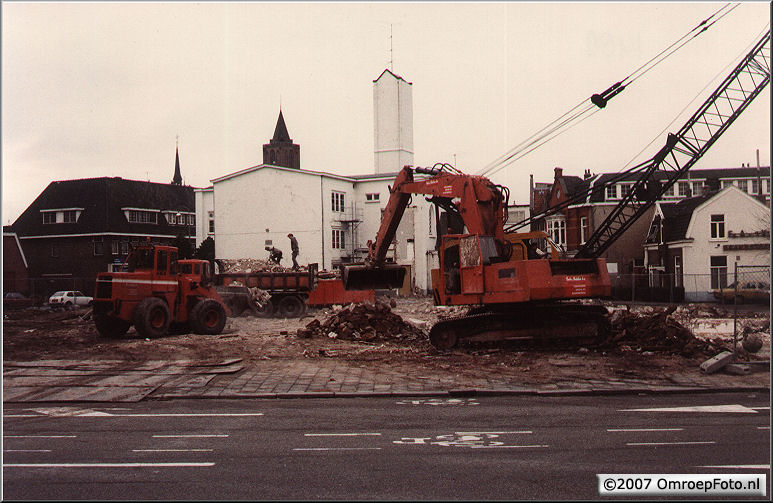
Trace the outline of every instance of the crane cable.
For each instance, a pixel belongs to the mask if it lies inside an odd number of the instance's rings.
[[[659,138],[684,114],[685,110],[695,102],[706,90],[713,83],[722,75],[726,74],[728,68],[732,67],[743,55],[748,53],[765,31],[770,30],[769,22],[741,52],[710,79],[706,84],[682,109],[663,130],[650,141],[645,147],[623,166],[622,170],[606,180],[605,185],[611,185],[627,179],[629,175],[646,169],[651,163],[652,158],[628,169],[629,165]],[[541,213],[526,218],[507,227],[504,231],[509,232],[517,228],[525,226],[538,219],[549,216],[567,207],[585,200],[596,190],[600,190],[600,186],[590,186],[586,189],[574,194],[567,200],[545,209]]]
[[[584,99],[565,113],[522,142],[481,169],[477,174],[485,176],[490,176],[536,149],[590,117],[606,106],[608,101],[652,69],[686,45],[740,5],[741,4],[725,4],[713,14],[701,22],[658,54],[602,93],[594,94],[589,103]],[[583,118],[570,126],[570,124],[589,112],[596,107],[593,113]],[[582,107],[582,111],[574,113],[577,109]],[[561,128],[567,128],[562,131],[558,132]]]

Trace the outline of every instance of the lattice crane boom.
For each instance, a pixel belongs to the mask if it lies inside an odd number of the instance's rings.
[[[597,228],[577,253],[578,258],[598,257],[607,249],[704,155],[722,134],[762,91],[770,81],[770,29],[752,49],[676,134],[669,133],[665,146],[653,157],[638,167],[641,175],[612,211]],[[665,179],[661,176],[659,180],[654,176],[656,172],[665,173]]]

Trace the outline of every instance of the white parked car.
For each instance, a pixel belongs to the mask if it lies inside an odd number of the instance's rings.
[[[70,309],[74,307],[82,307],[91,306],[93,301],[92,297],[86,295],[79,291],[57,291],[49,298],[48,303],[51,308],[59,308]]]

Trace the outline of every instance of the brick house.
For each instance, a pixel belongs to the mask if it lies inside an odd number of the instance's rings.
[[[195,213],[193,187],[181,185],[178,156],[175,176],[171,185],[111,177],[58,181],[52,182],[18,218],[10,227],[18,236],[29,267],[30,292],[36,295],[47,295],[58,289],[75,289],[92,294],[96,273],[110,270],[124,259],[132,246],[147,240],[161,244],[169,244],[179,236],[195,239]]]
[[[545,229],[554,241],[563,248],[567,256],[573,256],[633,185],[641,174],[632,173],[622,177],[618,174],[609,173],[593,175],[587,170],[583,177],[564,175],[562,168],[556,168],[547,207],[581,196],[581,198],[558,213],[545,217]],[[739,168],[691,170],[664,194],[660,201],[666,203],[673,203],[711,191],[716,191],[733,185],[742,192],[769,204],[770,200],[770,167],[757,168],[743,166]],[[643,266],[644,252],[642,246],[649,230],[649,224],[655,212],[654,206],[603,254],[609,263],[617,264],[619,273],[631,273],[634,266]],[[539,199],[540,195],[535,192],[533,199]]]

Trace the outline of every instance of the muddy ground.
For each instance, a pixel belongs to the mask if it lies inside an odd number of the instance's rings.
[[[267,319],[245,316],[229,319],[224,332],[219,336],[173,335],[151,340],[139,337],[133,328],[121,339],[104,339],[98,335],[88,310],[60,311],[33,309],[3,312],[3,360],[7,362],[65,359],[144,361],[166,359],[207,361],[240,358],[247,364],[261,360],[340,359],[364,367],[398,367],[408,372],[425,373],[434,370],[474,378],[484,378],[493,373],[517,376],[525,382],[542,383],[560,379],[659,378],[670,375],[700,375],[699,364],[733,345],[733,312],[724,306],[712,304],[687,304],[672,308],[605,303],[612,321],[612,330],[606,343],[597,347],[575,347],[558,350],[526,348],[507,342],[468,343],[449,351],[438,351],[429,343],[426,332],[437,320],[463,314],[461,308],[435,308],[429,298],[399,298],[380,304],[381,313],[390,317],[390,333],[379,332],[384,320],[377,314],[369,313],[368,327],[353,327],[349,333],[341,334],[319,328],[336,316],[341,316],[346,306],[311,311],[301,319]],[[754,308],[744,307],[737,320],[738,334],[756,334],[764,345],[755,355],[741,350],[741,360],[770,360],[769,309],[765,306]]]

